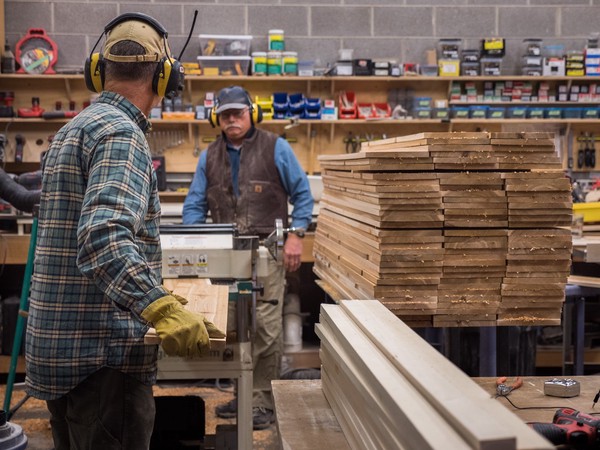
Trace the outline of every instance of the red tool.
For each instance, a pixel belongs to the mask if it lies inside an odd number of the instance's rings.
[[[18,116],[25,118],[34,118],[41,117],[45,110],[40,107],[40,102],[39,97],[32,97],[32,108],[18,108]]]
[[[589,450],[599,448],[600,443],[599,439],[598,428],[600,425],[600,419],[570,408],[561,408],[556,411],[552,423],[528,423],[531,427],[555,445],[568,445],[577,450]]]
[[[506,382],[508,377],[499,377],[496,382],[497,388],[497,396],[507,396],[512,391],[521,387],[523,383],[522,377],[517,377],[514,382],[510,386]]]
[[[42,113],[42,118],[47,119],[55,119],[68,118],[72,118],[76,116],[78,112],[69,110],[67,111],[59,110],[55,110],[57,111],[50,111]]]

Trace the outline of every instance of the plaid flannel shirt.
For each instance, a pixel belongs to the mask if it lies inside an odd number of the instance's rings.
[[[139,109],[123,97],[114,93],[104,92],[95,103],[81,112],[57,133],[44,161],[42,196],[38,224],[38,237],[31,289],[26,341],[26,383],[28,392],[35,397],[47,400],[59,398],[101,367],[108,366],[130,374],[146,384],[154,383],[156,375],[157,346],[144,345],[143,337],[149,326],[140,314],[149,303],[167,294],[161,284],[161,253],[159,233],[160,206],[156,179],[148,146],[144,133],[150,128],[150,123]]]

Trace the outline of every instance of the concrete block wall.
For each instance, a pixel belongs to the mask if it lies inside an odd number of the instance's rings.
[[[194,36],[183,57],[183,61],[195,60],[200,50],[197,34],[248,34],[253,36],[252,50],[266,50],[268,30],[276,27],[285,30],[286,49],[298,51],[300,59],[311,59],[324,66],[336,60],[340,49],[353,48],[355,57],[392,58],[402,62],[424,63],[424,50],[435,48],[439,38],[463,38],[463,48],[479,48],[481,38],[502,37],[507,39],[507,51],[502,70],[508,74],[519,73],[522,39],[527,38],[544,38],[544,44],[564,44],[566,50],[583,48],[590,33],[600,32],[600,0],[412,0],[150,0],[134,2],[106,0],[73,1],[5,0],[5,29],[7,42],[13,46],[32,27],[43,27],[59,46],[58,68],[71,69],[80,68],[107,22],[119,14],[132,11],[144,12],[155,17],[168,29],[171,47],[177,57],[185,41],[195,8],[199,10]]]

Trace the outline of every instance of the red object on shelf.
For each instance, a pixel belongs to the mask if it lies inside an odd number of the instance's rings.
[[[41,28],[30,28],[25,36],[20,39],[15,46],[16,54],[16,60],[20,66],[16,73],[32,73],[55,74],[53,67],[56,64],[58,55],[58,48],[56,44],[46,33],[45,29]],[[42,58],[38,61],[32,61],[38,57]],[[49,61],[42,61],[45,57]]]
[[[378,118],[387,118],[391,117],[392,111],[390,105],[386,103],[373,103],[373,116],[371,117]]]
[[[27,118],[36,118],[41,117],[45,110],[39,106],[39,98],[33,96],[32,101],[32,108],[19,108],[17,112],[18,117]]]
[[[374,114],[373,104],[371,103],[358,103],[357,108],[358,114],[358,118],[361,119],[369,119],[375,117]]]
[[[357,106],[355,93],[350,91],[343,91],[339,93],[338,105],[339,103],[338,112],[338,117],[341,119],[357,119]]]

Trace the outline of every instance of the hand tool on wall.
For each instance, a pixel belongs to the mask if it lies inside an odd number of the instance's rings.
[[[25,139],[21,134],[17,134],[15,137],[16,142],[15,157],[15,162],[19,163],[23,162],[23,158]]]
[[[199,133],[199,128],[198,126],[194,126],[194,145],[193,156],[195,157],[199,157],[201,150],[199,140],[200,142]]]
[[[7,138],[5,134],[0,134],[0,164],[4,165],[5,159],[5,147],[7,142]]]
[[[590,133],[590,162],[589,167],[593,169],[596,167],[596,139],[593,134]]]
[[[583,133],[582,132],[580,136],[578,139],[579,143],[578,148],[578,157],[577,164],[579,169],[583,168],[585,162],[584,158],[585,144],[585,137]]]
[[[76,111],[65,111],[59,110],[61,111],[50,111],[42,113],[42,118],[47,119],[45,120],[56,119],[72,118],[76,116],[78,112]]]
[[[556,411],[552,423],[528,423],[532,428],[547,439],[554,445],[567,445],[576,450],[581,450],[594,449],[598,448],[598,428],[600,425],[600,419],[570,408],[561,408]]]
[[[497,396],[506,396],[512,392],[512,391],[517,389],[521,387],[523,383],[522,377],[516,377],[515,381],[511,384],[507,384],[507,377],[503,376],[498,378],[496,382],[496,388]]]
[[[570,170],[571,168],[572,170],[574,161],[573,160],[573,139],[574,139],[572,130],[569,130],[569,131],[566,138],[567,146],[567,157],[568,155],[567,165]]]
[[[586,133],[585,136],[585,140],[584,159],[584,163],[585,167],[590,167],[591,165],[591,155],[593,143],[591,141],[590,133]]]

